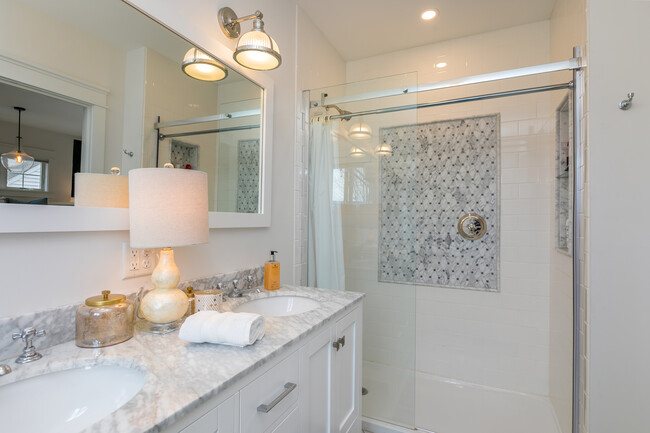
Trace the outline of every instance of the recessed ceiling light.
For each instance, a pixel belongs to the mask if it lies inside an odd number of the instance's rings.
[[[435,68],[441,69],[446,67],[447,65],[447,63],[445,62],[440,62],[435,64]]]
[[[434,19],[438,14],[437,10],[431,9],[423,12],[422,11],[421,18],[423,20],[428,21]]]

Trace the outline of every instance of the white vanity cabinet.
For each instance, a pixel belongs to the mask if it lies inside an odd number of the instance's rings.
[[[239,381],[230,389],[208,401],[183,418],[167,428],[163,432],[202,433],[361,433],[361,376],[362,304],[342,315],[329,325],[311,336],[295,350],[260,368],[260,373],[254,372]]]
[[[361,363],[361,342],[362,308],[358,307],[337,321],[335,325],[320,332],[301,348],[301,359],[300,374],[302,388],[300,398],[301,422],[301,433],[360,433]]]

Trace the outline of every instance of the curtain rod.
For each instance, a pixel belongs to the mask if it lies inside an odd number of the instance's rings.
[[[170,134],[165,134],[159,133],[158,137],[161,141],[166,138],[171,138],[189,136],[209,134],[227,132],[233,131],[244,130],[255,129],[260,127],[260,125],[246,125],[244,126],[232,127],[224,128],[212,129],[196,131],[176,133]]]
[[[433,107],[490,99],[549,91],[573,88],[573,82],[560,84],[500,92],[447,100],[429,103],[417,104],[369,110],[353,113],[349,113],[331,116],[330,119],[343,119],[348,120],[353,117],[394,112]]]

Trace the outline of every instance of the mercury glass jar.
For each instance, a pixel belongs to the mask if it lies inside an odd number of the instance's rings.
[[[123,342],[131,338],[134,332],[134,308],[131,302],[122,294],[111,294],[109,290],[104,290],[101,295],[88,298],[76,311],[76,345],[80,347],[89,348],[105,347]]]

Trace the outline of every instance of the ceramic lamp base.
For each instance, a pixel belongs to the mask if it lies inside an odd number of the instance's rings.
[[[160,254],[160,259],[158,264],[152,274],[152,282],[155,288],[146,294],[142,300],[139,308],[141,317],[154,324],[162,326],[181,320],[188,310],[188,298],[186,294],[176,287],[180,279],[180,273],[174,262],[173,251],[169,248],[163,248]]]
[[[140,320],[136,322],[136,329],[141,332],[156,334],[165,334],[173,332],[179,329],[183,322],[185,318],[183,318],[171,323],[156,323],[150,322],[146,320]]]

